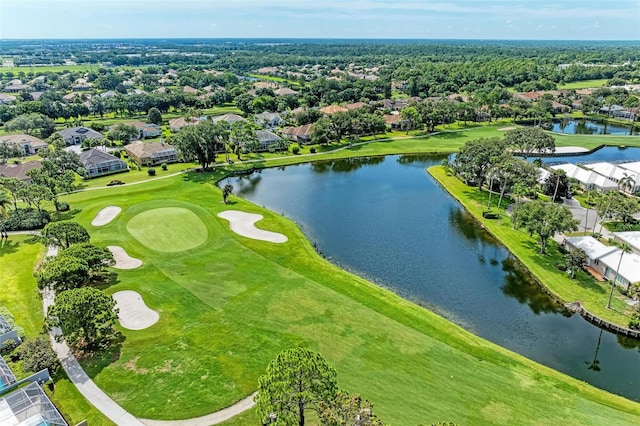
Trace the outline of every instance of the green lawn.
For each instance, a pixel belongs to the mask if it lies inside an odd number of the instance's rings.
[[[630,424],[640,422],[640,405],[602,391],[512,353],[475,336],[431,312],[336,267],[319,257],[294,223],[274,213],[232,196],[230,206],[222,204],[221,191],[211,184],[216,174],[206,175],[193,173],[140,184],[72,194],[63,198],[79,211],[74,218],[87,226],[95,243],[121,246],[132,256],[144,260],[142,268],[118,272],[118,281],[107,289],[108,293],[128,289],[140,292],[148,306],[160,313],[160,322],[145,331],[122,330],[126,338],[119,353],[84,365],[100,387],[136,416],[162,419],[195,417],[225,407],[253,392],[268,362],[282,349],[302,345],[322,353],[337,370],[339,386],[370,399],[385,422],[405,425],[428,423],[446,419],[462,424]],[[130,221],[143,212],[166,208],[187,209],[199,217],[208,232],[205,244],[182,252],[166,253],[154,251],[139,242],[127,231]],[[228,208],[265,215],[258,227],[282,233],[289,237],[287,244],[272,244],[240,237],[230,231],[228,222],[215,215]],[[108,204],[122,207],[122,213],[109,225],[98,228],[89,225],[96,213]],[[253,411],[228,424],[253,424]],[[445,143],[446,139],[394,143]]]
[[[32,242],[32,237],[21,235],[12,235],[9,240],[0,244],[0,281],[2,288],[0,292],[0,305],[8,308],[15,318],[16,324],[24,328],[27,337],[32,337],[41,334],[43,323],[42,305],[33,274],[34,265],[44,256],[44,247],[39,243]],[[106,426],[114,425],[97,410],[91,406],[70,382],[62,371],[54,376],[54,390],[50,391],[45,387],[51,398],[70,424],[75,424],[85,419],[93,426]]]
[[[198,247],[207,240],[207,227],[196,214],[186,208],[178,207],[165,207],[149,210],[145,210],[133,217],[127,224],[127,231],[143,245],[152,250],[168,253],[173,252],[180,252]]]
[[[565,302],[580,301],[587,310],[602,318],[620,325],[627,327],[632,308],[627,305],[620,294],[615,292],[616,296],[612,302],[612,309],[605,308],[611,284],[596,281],[589,275],[581,271],[576,276],[575,280],[570,279],[566,274],[555,267],[557,263],[564,264],[563,256],[558,249],[558,244],[550,240],[547,249],[547,255],[539,255],[539,240],[535,237],[530,237],[526,232],[513,230],[506,214],[502,208],[502,221],[482,219],[482,212],[486,210],[488,192],[481,192],[475,187],[469,187],[453,176],[447,175],[441,166],[429,167],[430,174],[435,178],[479,220],[487,230],[496,236],[549,290]]]
[[[566,83],[558,86],[558,90],[575,89],[594,88],[601,87],[605,85],[608,79],[596,79],[594,80],[588,80],[572,82]]]

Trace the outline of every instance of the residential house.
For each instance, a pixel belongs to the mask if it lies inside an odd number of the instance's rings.
[[[146,123],[139,121],[135,121],[131,122],[124,123],[134,127],[139,131],[138,139],[154,138],[160,136],[162,131],[160,127],[153,123]]]
[[[363,102],[355,102],[357,103],[352,103],[345,105],[345,108],[348,110],[354,110],[366,107],[370,106],[369,105]]]
[[[383,116],[383,118],[387,126],[388,125],[393,130],[401,130],[403,126],[403,121],[400,115],[401,114],[388,114]]]
[[[533,91],[532,92],[516,93],[514,96],[517,98],[527,101],[531,102],[533,101],[537,101],[542,97],[542,93]]]
[[[199,124],[203,121],[201,118],[195,117],[190,117],[187,119],[183,117],[178,117],[180,118],[171,119],[168,121],[171,132],[178,132],[182,128],[186,126],[190,126]]]
[[[596,190],[600,192],[606,192],[617,189],[617,183],[601,175],[594,171],[583,168],[574,164],[567,163],[553,166],[550,167],[555,170],[563,170],[569,179],[576,179],[580,184],[584,190]]]
[[[626,231],[624,232],[617,232],[613,233],[614,240],[615,240],[621,243],[625,243],[629,245],[636,254],[640,254],[640,231]]]
[[[186,85],[183,87],[183,91],[184,93],[193,94],[198,94],[199,92],[198,90],[190,86]]]
[[[619,248],[617,250],[600,258],[599,263],[603,266],[604,270],[603,275],[609,280],[622,287],[627,290],[632,283],[640,282],[640,255],[633,253],[624,253]]]
[[[584,164],[583,167],[590,169],[616,183],[616,188],[621,179],[631,178],[633,184],[632,188],[626,190],[627,192],[634,193],[640,191],[640,173],[637,172],[630,168],[625,168],[624,166],[629,167],[633,167],[634,162],[625,165],[621,164],[616,164],[605,162],[596,163]]]
[[[272,149],[285,148],[288,144],[282,144],[282,138],[268,130],[257,130],[256,134],[259,144],[257,151],[266,151]],[[240,142],[240,146],[242,147],[244,143]]]
[[[105,175],[129,171],[126,163],[121,159],[98,149],[93,148],[85,151],[80,154],[80,161],[86,171],[88,178],[92,178]]]
[[[312,138],[313,124],[307,124],[302,126],[285,128],[281,132],[284,137],[300,144],[309,144],[312,142]]]
[[[28,176],[28,172],[34,169],[38,169],[42,167],[42,164],[38,161],[30,161],[17,164],[6,163],[4,164],[0,164],[0,177],[12,178],[16,178],[23,182],[27,183],[31,183],[32,181],[30,176]]]
[[[30,86],[25,85],[21,80],[15,79],[13,80],[12,80],[4,87],[4,91],[10,93],[15,93],[27,90]]]
[[[319,109],[319,111],[326,115],[330,116],[338,112],[346,112],[349,110],[348,109],[338,105],[330,105]]]
[[[562,113],[569,112],[571,108],[568,106],[560,103],[556,101],[552,101],[552,107],[555,111],[557,113]]]
[[[244,120],[244,118],[236,114],[230,113],[218,116],[211,117],[211,121],[215,122],[224,121],[228,122],[228,123],[232,124],[236,122]]]
[[[576,94],[580,96],[589,96],[593,94],[594,90],[595,89],[587,88],[585,89],[576,89]]]
[[[104,135],[90,128],[84,127],[70,127],[57,132],[61,135],[65,142],[67,146],[72,145],[77,145],[81,144],[84,139],[103,139]]]
[[[152,166],[164,163],[172,163],[177,161],[177,156],[175,148],[167,143],[159,142],[148,142],[136,141],[126,145],[125,150],[131,159],[132,157],[140,166]]]
[[[0,93],[0,104],[12,104],[16,101],[16,97],[11,95],[3,94],[5,93]]]
[[[91,90],[92,88],[92,84],[88,82],[84,79],[77,79],[72,88],[73,91],[82,91]]]
[[[104,92],[99,95],[101,97],[106,99],[117,96],[117,94],[115,91],[111,90]]]
[[[566,237],[564,240],[564,246],[568,251],[572,251],[576,249],[580,249],[584,251],[588,258],[587,269],[594,275],[600,275],[604,277],[606,266],[600,263],[601,258],[618,250],[616,246],[606,246],[592,236],[576,236],[574,237]]]
[[[264,112],[253,116],[256,123],[269,129],[274,129],[278,127],[286,124],[286,121],[281,117],[279,113],[275,112],[276,113],[268,112]]]
[[[48,147],[48,144],[43,140],[33,136],[25,134],[11,134],[0,136],[0,144],[4,143],[14,145],[21,148],[24,156],[36,154],[41,150]]]
[[[265,88],[274,89],[278,89],[278,85],[272,82],[264,81],[261,81],[254,83],[254,85],[253,85],[255,89]]]
[[[285,87],[284,88],[280,88],[275,90],[274,93],[277,96],[298,95],[298,92],[292,89]]]

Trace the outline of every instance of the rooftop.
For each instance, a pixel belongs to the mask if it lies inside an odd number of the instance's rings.
[[[614,232],[614,236],[620,240],[625,242],[637,251],[640,251],[640,231],[627,231],[623,232]]]
[[[617,250],[616,246],[607,246],[603,244],[596,239],[590,236],[577,236],[573,237],[568,237],[564,239],[572,246],[579,249],[583,250],[587,255],[590,259],[595,260],[600,258]]]
[[[38,161],[30,161],[18,164],[9,164],[11,163],[0,164],[0,176],[11,178],[16,178],[23,181],[31,179],[27,174],[31,170],[41,168],[42,164]]]

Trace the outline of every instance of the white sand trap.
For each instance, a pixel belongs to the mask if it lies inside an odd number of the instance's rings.
[[[498,131],[507,131],[514,130],[517,128],[514,126],[506,126],[508,127],[503,127],[498,129]]]
[[[105,225],[109,223],[121,212],[121,208],[116,206],[107,206],[97,213],[91,224],[96,227]]]
[[[112,253],[115,259],[116,263],[113,268],[125,270],[139,268],[142,264],[142,260],[129,256],[123,248],[119,246],[106,246]]]
[[[140,294],[134,291],[126,290],[117,292],[112,296],[116,302],[116,306],[119,310],[118,316],[121,326],[130,330],[141,330],[149,327],[156,323],[159,319],[159,314],[155,311],[147,307]]]
[[[254,214],[232,210],[228,210],[218,214],[218,216],[229,221],[231,230],[240,235],[248,238],[275,243],[284,243],[288,241],[288,238],[284,235],[279,233],[263,230],[256,228],[255,223],[263,218],[263,216],[259,214]]]

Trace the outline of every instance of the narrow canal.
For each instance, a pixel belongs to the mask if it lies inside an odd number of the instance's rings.
[[[425,172],[426,167],[441,163],[442,156],[390,156],[366,159],[351,159],[267,169],[249,176],[228,179],[238,195],[293,219],[331,261],[436,312],[476,334],[536,361],[629,399],[640,401],[640,342],[622,338],[601,330],[576,315],[572,315],[545,295],[503,246],[477,225],[464,209]]]

